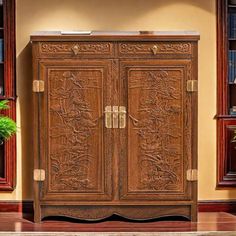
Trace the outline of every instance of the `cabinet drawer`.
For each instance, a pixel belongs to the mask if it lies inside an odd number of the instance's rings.
[[[188,42],[141,42],[143,43],[135,42],[125,42],[123,43],[119,43],[118,46],[118,52],[120,57],[150,57],[154,58],[159,56],[162,55],[172,55],[170,56],[176,55],[181,57],[182,56],[191,55],[192,53],[192,44]]]
[[[50,58],[51,57],[56,58],[58,57],[63,58],[61,57],[68,58],[88,58],[92,57],[105,58],[110,58],[114,56],[114,47],[113,43],[105,42],[40,42],[39,45],[39,53],[40,57]]]

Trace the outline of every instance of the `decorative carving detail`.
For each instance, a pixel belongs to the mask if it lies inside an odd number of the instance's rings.
[[[54,42],[49,42],[51,43],[46,42],[42,42],[41,44],[40,42],[40,52],[49,54],[56,53],[68,54],[69,53],[71,54],[74,50],[76,47],[76,55],[82,54],[93,54],[91,55],[98,54],[111,54],[113,50],[113,45],[110,43],[101,42],[97,43],[90,43],[86,42],[74,43],[67,42],[69,43],[63,42],[65,43],[59,42],[60,43]]]
[[[183,133],[183,99],[182,90],[184,73],[182,69],[174,69],[170,70],[129,70],[129,82],[128,86],[130,101],[129,110],[131,141],[130,145],[137,145],[138,165],[139,169],[138,173],[139,179],[137,188],[141,190],[162,191],[183,191]],[[136,100],[135,95],[140,94],[137,101],[132,100],[132,96]],[[129,157],[132,159],[136,157]]]
[[[49,163],[50,173],[50,189],[53,191],[78,191],[96,189],[98,181],[97,169],[99,158],[101,154],[99,151],[101,122],[99,122],[100,115],[102,84],[102,72],[99,68],[98,70],[75,70],[71,71],[63,70],[51,70],[49,74],[49,84],[50,88],[49,97],[49,103],[50,121],[49,130],[50,145],[49,149],[50,157]]]
[[[153,54],[153,49],[155,49],[155,55],[158,54],[191,54],[192,52],[192,48],[191,43],[176,43],[170,42],[172,43],[159,42],[161,43],[154,43],[156,44],[150,43],[120,43],[119,46],[119,52],[123,54]]]

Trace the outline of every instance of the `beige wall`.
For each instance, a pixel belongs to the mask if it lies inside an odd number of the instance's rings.
[[[213,118],[216,113],[216,12],[214,0],[121,0],[118,1],[114,0],[17,0],[17,89],[19,97],[18,102],[18,123],[21,128],[21,133],[18,133],[18,150],[17,155],[18,163],[17,181],[18,181],[16,190],[12,193],[0,193],[0,199],[16,200],[25,199],[32,199],[32,183],[31,179],[32,167],[32,140],[30,137],[30,130],[32,129],[31,116],[29,111],[31,96],[31,70],[29,36],[33,31],[42,30],[79,29],[112,30],[196,30],[200,32],[201,36],[199,51],[199,121],[199,170],[200,174],[199,185],[199,200],[222,199],[227,199],[236,198],[236,190],[215,190],[216,170],[216,124]]]

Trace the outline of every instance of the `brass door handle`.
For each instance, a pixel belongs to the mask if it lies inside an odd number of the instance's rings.
[[[113,112],[113,115],[112,113],[113,119],[113,128],[119,128],[119,121],[118,123],[119,117],[119,107],[117,106],[113,106],[113,110],[112,108]]]
[[[105,109],[105,113],[104,111],[105,115],[105,127],[110,129],[111,127],[112,129],[112,107],[110,106],[106,106]]]
[[[110,129],[113,128],[117,128],[124,129],[126,126],[126,107],[122,106],[106,106],[105,109],[104,114],[105,112],[105,127]]]
[[[119,127],[120,129],[124,129],[126,126],[126,107],[122,106],[120,106],[119,109]]]

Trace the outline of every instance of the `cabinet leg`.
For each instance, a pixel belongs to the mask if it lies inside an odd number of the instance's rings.
[[[197,205],[192,205],[191,208],[191,221],[193,222],[197,222],[198,218]]]
[[[41,223],[41,211],[40,206],[39,208],[38,206],[34,208],[34,222],[37,223]]]

